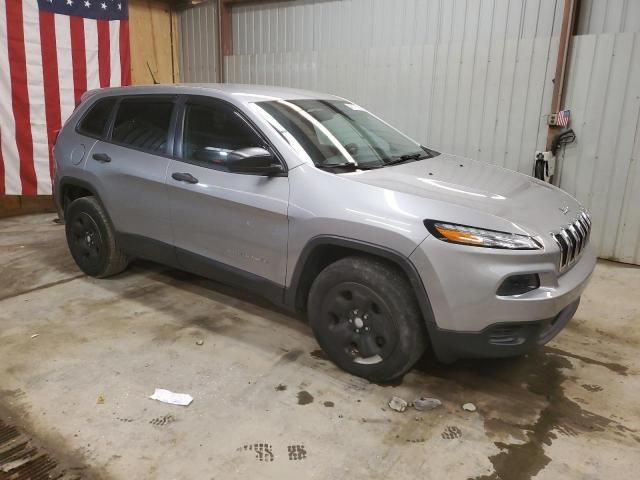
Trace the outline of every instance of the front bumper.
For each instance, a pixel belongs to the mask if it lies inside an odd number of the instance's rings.
[[[440,361],[447,363],[462,358],[495,358],[517,356],[528,352],[551,341],[567,324],[573,317],[578,307],[580,299],[578,298],[553,318],[534,322],[502,323],[492,325],[479,332],[459,332],[433,328],[429,329],[430,336],[434,352]]]
[[[580,297],[587,285],[596,263],[596,254],[592,245],[588,245],[577,262],[566,272],[559,274],[557,270],[558,252],[548,248],[538,251],[509,251],[454,245],[429,237],[412,253],[410,259],[420,274],[428,295],[434,319],[427,323],[434,350],[440,359],[447,361],[462,357],[494,357],[518,355],[550,340],[566,325],[576,311]],[[510,275],[537,273],[540,278],[540,288],[524,294],[511,296],[497,296],[496,292],[501,283]]]

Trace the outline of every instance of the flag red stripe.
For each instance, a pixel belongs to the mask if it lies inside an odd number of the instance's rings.
[[[24,38],[22,1],[6,1],[6,21],[8,52],[10,70],[12,94],[12,104],[15,123],[15,135],[20,161],[20,172],[22,191],[22,195],[35,195],[37,191],[35,169],[33,159],[33,145],[31,129],[30,112],[26,64],[26,58]]]
[[[128,20],[122,20],[120,23],[120,31],[119,29],[120,36],[119,40],[120,50],[121,76],[121,84],[124,86],[131,84],[131,70],[130,55],[129,32]]]
[[[76,105],[79,104],[82,95],[86,92],[87,88],[86,56],[84,36],[84,21],[82,17],[70,16],[71,44],[72,61],[73,69],[74,95]]]
[[[54,163],[52,149],[56,133],[61,127],[61,113],[59,87],[57,53],[54,14],[46,11],[39,11],[40,25],[40,33],[42,56],[45,108],[47,127],[47,135],[49,147],[49,167],[51,178],[53,178],[54,170]]]
[[[99,72],[100,88],[110,87],[110,45],[109,20],[97,20],[98,44],[98,54]]]

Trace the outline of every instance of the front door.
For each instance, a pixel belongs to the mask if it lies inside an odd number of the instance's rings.
[[[171,217],[175,244],[179,262],[184,268],[223,281],[263,289],[267,296],[277,295],[285,283],[288,228],[287,212],[289,188],[287,176],[271,177],[229,172],[225,165],[228,152],[247,147],[267,147],[267,142],[244,118],[235,108],[223,101],[188,96],[178,120],[177,147],[178,158],[170,161],[167,177]]]

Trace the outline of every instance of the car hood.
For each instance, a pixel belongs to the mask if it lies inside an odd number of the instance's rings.
[[[513,225],[513,231],[524,230],[533,233],[546,233],[568,223],[578,214],[582,207],[573,197],[556,187],[526,175],[482,162],[447,154],[441,154],[433,158],[377,169],[348,174],[352,180],[411,196],[415,200],[420,198],[432,200],[423,206],[431,211],[421,212],[436,220],[467,222],[472,226],[477,214],[490,215],[504,220]]]

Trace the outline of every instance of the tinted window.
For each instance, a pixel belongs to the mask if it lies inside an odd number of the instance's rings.
[[[228,153],[243,148],[264,146],[265,143],[243,119],[237,112],[230,107],[222,104],[214,106],[210,105],[186,104],[183,139],[183,159],[215,168],[224,168]]]
[[[115,104],[116,100],[115,98],[104,98],[106,99],[99,100],[92,106],[90,108],[88,112],[83,118],[78,126],[78,130],[82,133],[93,136],[102,136],[105,127],[109,119],[112,109]]]
[[[123,99],[119,106],[113,128],[112,141],[154,153],[165,153],[173,105],[172,100],[150,99]]]

